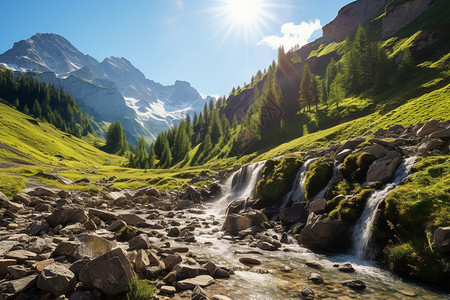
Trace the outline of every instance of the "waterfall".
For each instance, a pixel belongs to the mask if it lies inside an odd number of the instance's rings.
[[[341,164],[342,163],[336,162],[335,161],[333,168],[333,174],[330,180],[326,186],[310,201],[313,202],[324,197],[327,191],[335,181],[339,171]]]
[[[313,161],[317,160],[317,158],[313,158],[307,160],[300,169],[297,174],[292,189],[285,196],[281,205],[279,209],[280,211],[286,207],[289,203],[294,202],[300,202],[305,201],[305,194],[304,187],[306,176],[306,170],[307,172],[309,166]]]
[[[265,161],[262,161],[251,164],[248,164],[243,166],[229,177],[227,179],[224,184],[224,196],[215,203],[215,211],[217,214],[221,214],[225,213],[226,209],[230,203],[234,200],[238,198],[242,198],[246,199],[250,197],[259,179],[260,179],[263,167],[264,167]]]
[[[416,157],[409,157],[402,162],[394,174],[394,179],[392,183],[386,185],[384,189],[373,192],[367,201],[362,213],[358,221],[354,227],[352,237],[353,243],[353,247],[352,251],[355,256],[360,259],[371,258],[373,253],[370,252],[369,245],[371,234],[371,230],[375,217],[377,209],[380,203],[406,178],[410,171],[413,164],[414,164]]]

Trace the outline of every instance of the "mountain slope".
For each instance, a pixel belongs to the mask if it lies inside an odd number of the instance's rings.
[[[126,119],[135,121],[129,122],[125,129],[132,142],[136,142],[139,135],[145,136],[149,141],[158,133],[175,124],[188,113],[201,110],[205,101],[195,89],[186,82],[177,81],[171,86],[164,86],[148,79],[125,58],[109,57],[100,62],[93,58],[80,52],[67,40],[63,37],[55,34],[45,34],[39,33],[26,40],[15,43],[13,48],[0,55],[0,62],[13,70],[22,71],[36,71],[29,74],[40,80],[53,84],[72,94],[78,103],[99,121],[111,122]]]

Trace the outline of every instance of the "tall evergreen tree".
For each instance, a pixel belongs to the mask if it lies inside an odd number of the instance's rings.
[[[300,85],[300,91],[299,89],[300,99],[300,109],[304,108],[310,110],[312,102],[313,102],[313,96],[312,75],[310,69],[307,63],[305,63],[303,67],[302,78]]]
[[[120,122],[121,121],[117,121],[112,124],[109,127],[107,131],[107,135],[106,144],[104,148],[104,151],[115,154],[122,155],[128,150],[128,144],[126,139],[125,132]]]

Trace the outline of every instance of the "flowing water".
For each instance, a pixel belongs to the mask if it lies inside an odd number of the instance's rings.
[[[298,172],[295,179],[294,184],[291,190],[286,194],[280,207],[280,211],[290,204],[292,203],[305,201],[305,195],[304,186],[306,178],[306,171],[307,171],[310,164],[316,160],[318,159],[316,158],[311,158],[313,159],[308,159],[302,166]]]
[[[325,195],[327,191],[335,181],[340,169],[341,163],[337,162],[335,162],[333,168],[333,173],[332,177],[326,186],[310,201],[312,202],[319,199],[324,198]]]
[[[373,254],[369,247],[372,226],[375,219],[376,211],[379,205],[408,175],[415,161],[416,157],[409,157],[402,162],[395,173],[393,182],[388,184],[381,190],[373,192],[367,201],[360,218],[354,227],[352,236],[353,242],[353,247],[352,252],[358,259],[371,259]]]

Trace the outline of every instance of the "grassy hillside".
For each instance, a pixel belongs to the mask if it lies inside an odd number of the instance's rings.
[[[140,170],[121,167],[127,162],[126,158],[108,154],[94,147],[93,143],[99,141],[95,137],[89,136],[82,140],[58,130],[52,125],[30,117],[5,104],[0,102],[0,190],[9,196],[19,191],[25,187],[25,183],[30,179],[67,189],[98,190],[98,187],[89,184],[65,185],[53,180],[48,180],[33,176],[39,172],[43,172],[62,175],[74,181],[85,178],[89,179],[92,184],[114,176],[117,177],[111,185],[116,188],[136,188],[144,186],[154,186],[165,189],[174,188],[180,188],[204,169],[200,167],[188,169],[154,170]],[[198,182],[199,186],[208,182]]]

